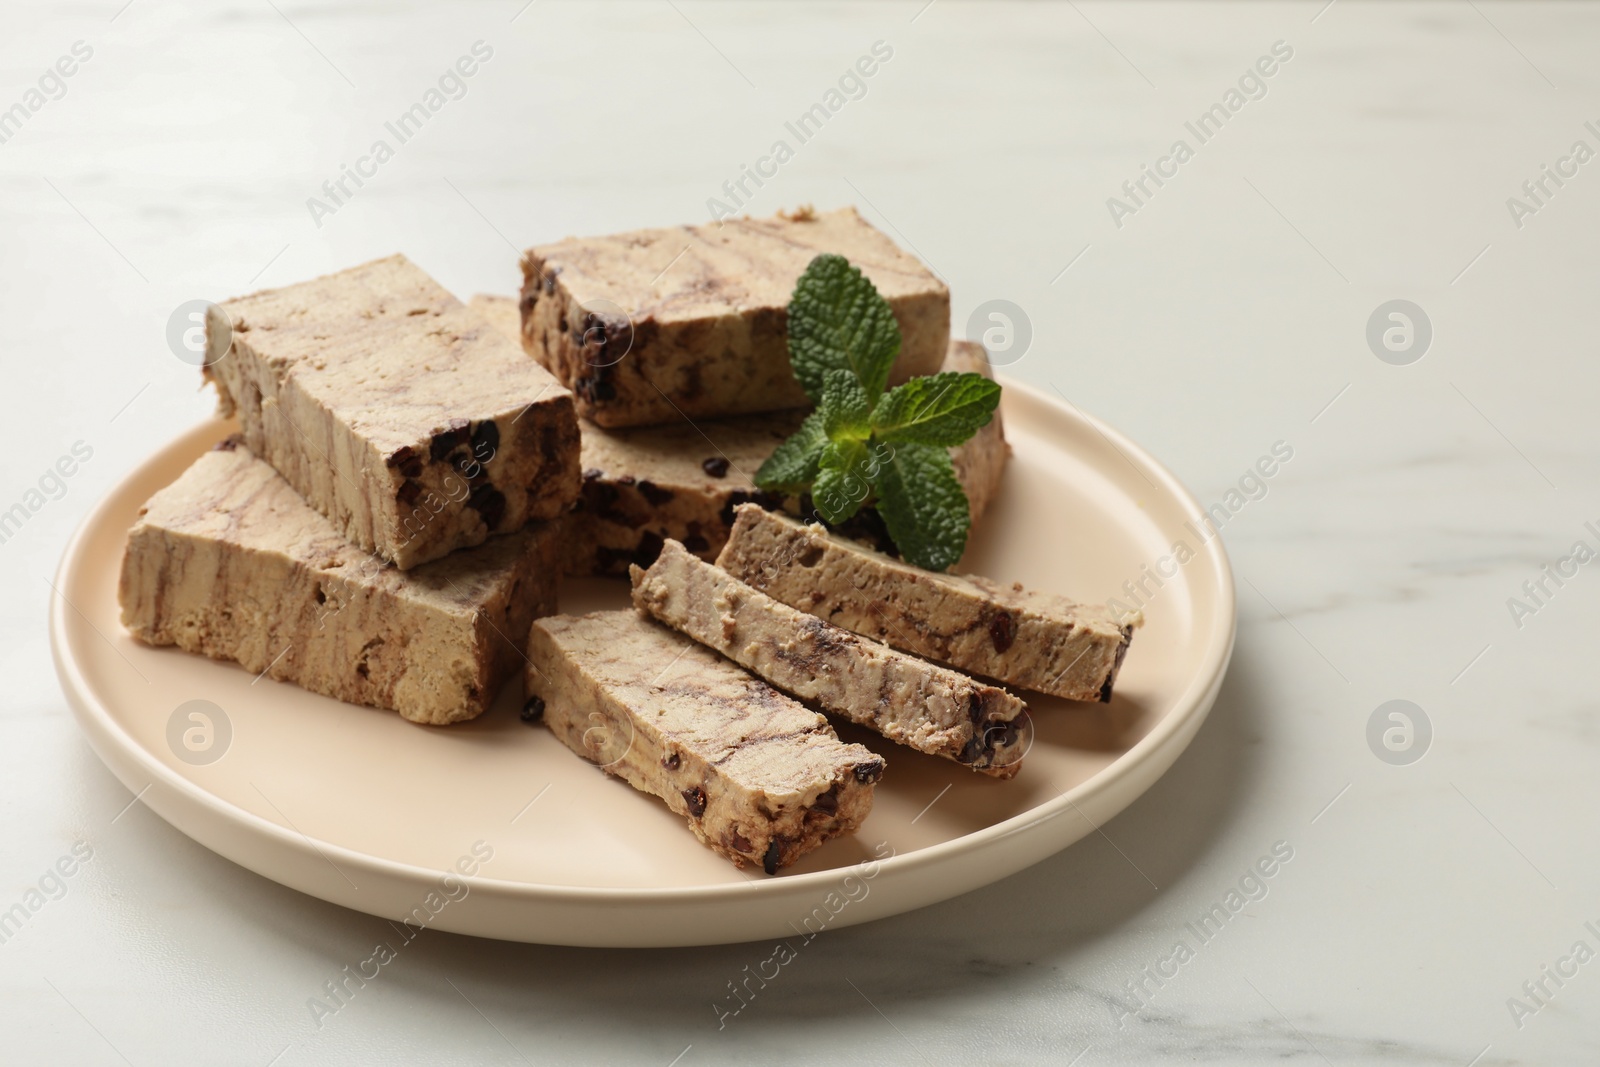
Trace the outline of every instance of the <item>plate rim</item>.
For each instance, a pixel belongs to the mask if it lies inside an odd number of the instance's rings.
[[[710,904],[828,890],[858,866],[875,861],[882,875],[905,875],[1060,819],[1094,796],[1111,790],[1194,720],[1208,715],[1230,662],[1236,637],[1237,599],[1231,563],[1220,536],[1203,543],[1194,563],[1203,559],[1219,592],[1200,669],[1193,673],[1174,706],[1145,736],[1099,771],[1058,796],[1004,820],[952,839],[885,858],[776,878],[708,885],[646,887],[570,886],[478,875],[456,875],[471,888],[519,897],[530,903]],[[440,870],[377,855],[295,831],[223,799],[167,766],[134,739],[93,691],[79,664],[68,656],[68,611],[83,615],[64,595],[68,574],[124,484],[141,479],[174,445],[211,436],[227,421],[213,416],[181,432],[122,475],[85,515],[69,539],[55,571],[49,616],[51,652],[60,684],[77,721],[101,761],[128,788],[115,760],[99,749],[101,736],[115,742],[120,756],[182,799],[245,831],[302,854],[330,854],[376,876],[415,883],[436,881]],[[1032,404],[1096,431],[1139,472],[1186,507],[1192,519],[1203,513],[1198,500],[1168,468],[1137,443],[1063,397],[1059,400],[1028,384],[1000,374],[1006,406]],[[160,811],[162,819],[209,850],[255,871],[252,866],[198,839]],[[1045,855],[1070,846],[1070,840]]]

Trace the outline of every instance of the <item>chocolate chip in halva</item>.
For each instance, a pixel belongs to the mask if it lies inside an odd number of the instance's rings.
[[[638,490],[650,504],[658,507],[672,500],[675,495],[673,491],[658,486],[646,479],[638,482],[637,486]]]
[[[1002,654],[1006,652],[1013,644],[1015,637],[1015,622],[1010,613],[1002,610],[997,612],[989,623],[988,631],[995,651]]]
[[[485,483],[473,487],[467,501],[467,506],[479,512],[489,530],[497,530],[505,517],[506,501],[504,495],[490,484]]]
[[[487,463],[494,457],[500,442],[500,434],[497,424],[490,419],[477,424],[472,433],[471,440],[471,451],[479,462]]]
[[[631,557],[632,561],[642,567],[648,567],[655,562],[664,547],[664,538],[658,533],[647,531],[639,537],[638,544]]]
[[[885,764],[882,759],[876,759],[857,764],[854,769],[854,775],[857,781],[862,784],[873,784],[881,779]]]
[[[423,468],[423,461],[421,457],[415,450],[408,446],[403,446],[387,458],[386,463],[390,468],[398,468],[403,476],[407,478],[416,478],[421,475]]]
[[[836,784],[818,796],[812,805],[812,810],[826,814],[833,814],[837,812],[838,802],[838,786]]]
[[[457,446],[466,442],[470,423],[464,419],[452,419],[447,423],[446,428],[433,436],[430,446],[430,458],[436,462],[446,459]]]
[[[689,814],[696,819],[703,816],[706,809],[707,799],[705,792],[701,787],[696,786],[682,791],[682,795],[687,805]]]

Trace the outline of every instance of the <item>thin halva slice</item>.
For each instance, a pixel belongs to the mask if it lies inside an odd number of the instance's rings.
[[[569,574],[624,574],[630,564],[649,565],[666,539],[677,539],[702,559],[714,560],[725,542],[735,507],[747,501],[800,513],[801,502],[757,489],[752,477],[776,447],[799,427],[806,413],[798,410],[718,419],[683,420],[660,426],[608,430],[580,417],[583,484],[578,510],[571,516],[566,567]],[[997,492],[1010,454],[998,410],[989,423],[951,452],[956,474],[965,489],[974,523],[982,516]],[[513,338],[519,330],[516,301],[507,297],[478,295],[469,304]],[[940,371],[975,371],[993,377],[982,345],[952,340]],[[852,536],[872,536],[878,525],[867,514],[852,525]]]
[[[929,572],[813,526],[747,504],[737,509],[736,523],[716,564],[745,582],[787,604],[900,649],[1029,690],[1071,699],[1108,701],[1138,619],[1120,620],[1107,609],[977,576]]]
[[[787,348],[787,307],[799,277],[817,254],[842,254],[874,284],[893,310],[903,337],[891,384],[937,370],[949,341],[949,289],[929,269],[849,208],[821,214],[805,212],[759,219],[733,218],[711,225],[644,230],[587,239],[572,238],[528,250],[523,259],[522,333],[525,349],[575,392],[580,414],[605,427],[649,425],[806,406],[810,402],[790,369]]]
[[[770,875],[835,836],[855,831],[867,814],[885,762],[864,747],[840,741],[827,720],[694,641],[631,610],[542,618],[531,628],[525,679],[531,713],[537,713],[568,748],[642,791],[663,799],[704,843],[739,866],[755,861]]]
[[[1010,693],[850,632],[780,602],[689,553],[677,541],[668,541],[650,569],[632,568],[633,600],[638,608],[736,662],[778,688],[867,727],[902,745],[949,759],[998,778],[1012,778],[1020,768],[1027,742],[1025,704]]]
[[[556,610],[557,540],[554,524],[537,524],[404,573],[350,543],[270,466],[257,458],[235,436],[199,458],[181,477],[147,501],[129,535],[118,589],[123,623],[137,640],[237,662],[247,669],[349,702],[396,710],[407,720],[439,725],[479,716],[521,662],[520,643],[534,617]]]
[[[238,418],[248,446],[273,466],[348,539],[405,569],[520,527],[527,521],[553,518],[572,504],[579,492],[578,430],[571,394],[499,332],[400,255],[299,284],[229,300],[207,314],[208,352],[223,353],[204,370],[219,391],[219,413]]]

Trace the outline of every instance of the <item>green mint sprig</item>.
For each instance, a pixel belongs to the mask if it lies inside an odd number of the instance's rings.
[[[797,283],[788,308],[788,351],[793,372],[816,407],[796,433],[779,446],[754,476],[758,488],[810,495],[821,518],[830,525],[845,522],[869,502],[876,507],[903,559],[926,569],[943,572],[963,555],[970,526],[969,502],[954,470],[948,449],[963,443],[993,418],[1001,387],[978,372],[947,372],[914,378],[886,392],[888,376],[901,347],[901,333],[889,306],[866,277],[843,257],[827,253],[814,258]]]

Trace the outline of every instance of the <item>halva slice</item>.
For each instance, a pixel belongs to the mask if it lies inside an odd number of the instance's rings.
[[[1109,701],[1135,626],[1143,620],[1122,621],[1105,608],[976,576],[930,572],[785,516],[748,505],[738,507],[736,523],[716,564],[750,585],[787,604],[900,649],[1028,690],[1072,699]]]
[[[349,702],[396,710],[407,720],[439,725],[482,714],[522,660],[520,646],[533,618],[555,610],[558,569],[555,525],[540,523],[404,573],[346,541],[327,519],[309,506],[273,468],[257,458],[235,436],[200,457],[178,480],[149,499],[129,535],[119,586],[123,624],[138,640],[238,662],[248,670]]]
[[[523,258],[522,335],[525,348],[575,392],[580,413],[604,427],[637,426],[807,406],[810,401],[791,372],[787,350],[787,308],[796,283],[813,258],[824,252],[842,255],[871,280],[892,309],[902,333],[902,346],[890,384],[938,370],[949,340],[949,289],[929,269],[849,208],[821,214],[806,212],[760,219],[732,218],[717,224],[644,230],[597,238],[572,238],[530,249]]]
[[[525,678],[530,707],[570,749],[640,790],[663,799],[703,842],[741,867],[753,861],[771,875],[834,836],[853,832],[867,815],[885,761],[862,746],[840,742],[828,721],[710,650],[631,609],[540,619],[531,629]]]
[[[677,539],[702,559],[713,560],[725,542],[735,506],[749,501],[799,512],[801,502],[757,489],[752,477],[774,449],[801,425],[804,409],[718,419],[682,419],[660,426],[608,430],[580,417],[583,483],[579,509],[568,519],[573,534],[568,543],[568,574],[625,574],[630,564],[649,565],[666,539]],[[998,410],[989,423],[951,452],[957,476],[966,491],[974,523],[996,496],[1009,454]],[[940,370],[991,373],[982,345],[952,340]],[[512,337],[517,331],[516,301],[506,297],[478,295],[469,304]],[[870,536],[868,524],[862,521],[860,534]]]
[[[650,569],[632,568],[633,601],[640,610],[731,659],[778,688],[867,727],[900,744],[964,764],[999,779],[1015,776],[1026,751],[1025,704],[1010,693],[850,632],[780,602],[688,552],[678,542],[669,540]]]
[[[571,394],[501,334],[401,255],[300,284],[230,300],[207,315],[208,351],[223,353],[204,372],[218,388],[220,414],[238,417],[248,446],[273,466],[349,540],[405,569],[564,511],[579,495],[578,427]]]

